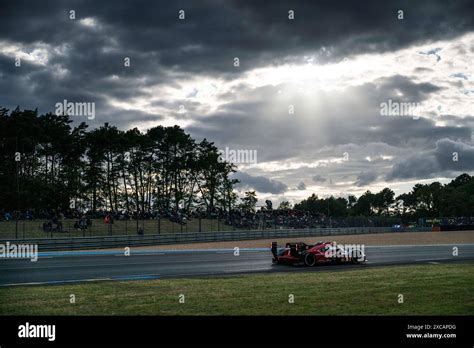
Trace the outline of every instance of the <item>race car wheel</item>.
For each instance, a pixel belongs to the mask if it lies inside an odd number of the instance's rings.
[[[305,265],[311,267],[315,265],[316,264],[316,260],[315,255],[311,253],[306,253],[304,257],[304,261]]]

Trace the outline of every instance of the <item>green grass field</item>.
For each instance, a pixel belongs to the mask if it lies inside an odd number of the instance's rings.
[[[474,264],[438,264],[364,269],[330,272],[309,272],[182,279],[169,279],[148,281],[102,282],[72,285],[13,287],[0,289],[0,314],[5,315],[474,315]],[[75,294],[76,304],[70,304],[70,294]],[[185,294],[185,303],[179,303],[179,294]],[[289,294],[294,294],[294,304],[289,303]],[[403,294],[404,302],[398,303],[399,294]]]
[[[18,233],[16,230],[16,221],[0,221],[0,239],[15,238],[17,233],[18,238],[41,238],[50,237],[51,235],[42,231],[43,220],[37,220],[33,221],[19,221],[18,226]],[[199,232],[199,219],[190,219],[186,226],[171,222],[169,219],[160,219],[160,227],[157,220],[149,220],[139,221],[139,225],[144,227],[145,234],[157,234],[159,227],[162,234],[186,232]],[[102,219],[94,219],[90,228],[85,231],[77,230],[73,227],[76,220],[68,219],[64,219],[63,224],[64,232],[57,232],[53,233],[53,237],[105,236],[109,234],[109,225],[105,224]],[[136,221],[124,221],[116,220],[112,226],[112,234],[117,235],[136,235],[137,228]],[[216,219],[201,219],[201,232],[224,230],[233,230],[233,226],[225,225],[223,221],[218,222]]]

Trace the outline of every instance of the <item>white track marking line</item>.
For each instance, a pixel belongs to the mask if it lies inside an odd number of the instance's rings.
[[[18,283],[0,284],[0,287],[18,286],[39,285],[50,285],[57,284],[59,285],[65,283],[89,282],[100,281],[105,281],[114,280],[110,278],[91,278],[89,279],[70,280],[52,281],[36,282]]]

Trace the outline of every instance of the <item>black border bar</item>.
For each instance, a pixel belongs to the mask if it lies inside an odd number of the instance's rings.
[[[198,344],[216,344],[220,345],[253,343],[258,344],[299,344],[325,342],[325,346],[380,344],[398,345],[402,344],[431,346],[438,345],[474,347],[474,317],[470,316],[311,316],[221,316],[198,316],[192,317],[156,316],[90,316],[63,316],[59,317],[45,316],[0,316],[0,344],[2,348],[19,345],[49,346],[60,345],[118,345],[123,344],[135,346],[145,344],[189,344],[194,346]],[[45,338],[18,338],[19,326],[26,323],[40,325],[55,324],[56,337],[54,342],[50,342]],[[407,333],[427,333],[456,333],[456,338],[407,338]],[[408,325],[439,327],[428,331],[408,329]],[[455,325],[455,329],[441,329],[442,327]]]

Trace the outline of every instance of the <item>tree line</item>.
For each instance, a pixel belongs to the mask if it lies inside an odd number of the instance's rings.
[[[358,198],[352,195],[347,198],[339,197],[320,198],[314,194],[294,205],[294,209],[315,213],[322,213],[326,215],[337,217],[366,216],[400,217],[406,220],[424,217],[429,218],[452,217],[467,217],[474,216],[474,177],[464,173],[444,185],[438,182],[427,184],[415,184],[410,192],[395,196],[394,191],[389,188],[385,188],[375,193],[367,191]],[[287,201],[280,203],[280,208],[290,208],[291,204]]]
[[[36,110],[21,110],[17,108],[9,113],[8,109],[0,108],[0,156],[2,164],[0,168],[0,208],[11,211],[58,209],[62,211],[75,210],[95,212],[99,210],[149,213],[158,211],[183,210],[198,207],[206,211],[218,209],[230,209],[238,198],[233,188],[237,180],[231,178],[231,173],[235,172],[234,165],[221,160],[218,148],[206,139],[197,142],[179,126],[167,127],[157,126],[142,132],[136,128],[124,131],[108,124],[92,130],[84,123],[72,127],[70,117],[48,113],[40,116]]]

